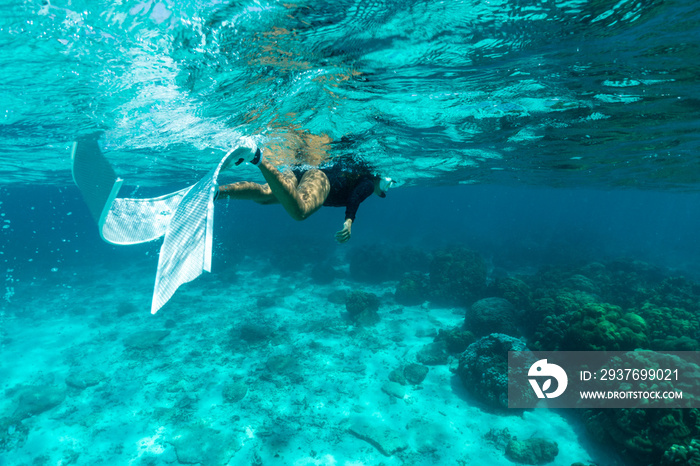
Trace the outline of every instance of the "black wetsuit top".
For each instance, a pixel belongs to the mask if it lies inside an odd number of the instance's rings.
[[[322,206],[342,207],[346,207],[345,218],[350,219],[354,222],[356,214],[360,204],[374,192],[374,177],[369,171],[360,169],[352,163],[345,161],[340,161],[319,167],[320,170],[326,174],[330,183],[330,191]],[[299,181],[308,168],[294,167],[292,170]]]

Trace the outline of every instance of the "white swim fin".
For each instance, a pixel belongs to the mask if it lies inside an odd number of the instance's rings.
[[[143,243],[166,236],[160,251],[151,311],[153,315],[170,299],[179,286],[195,279],[203,272],[211,270],[213,231],[214,200],[217,190],[217,179],[220,171],[232,157],[231,151],[197,184],[160,197],[144,199],[116,198],[123,181],[117,177],[111,166],[100,150],[96,136],[75,142],[72,151],[72,169],[74,181],[80,190],[99,229],[101,237],[109,243],[122,245]]]
[[[194,280],[204,271],[211,272],[214,211],[214,201],[218,188],[217,180],[222,167],[226,165],[228,158],[228,153],[218,165],[188,191],[180,203],[165,233],[165,239],[160,251],[158,267],[151,311],[153,315],[167,302],[181,284]]]
[[[107,242],[119,245],[136,244],[155,240],[164,235],[171,218],[182,199],[192,187],[187,188],[159,197],[148,199],[117,198],[123,180],[117,177],[113,169],[101,151],[96,138],[88,138],[74,142],[72,150],[72,172],[74,181],[80,190],[97,225],[101,236]]]

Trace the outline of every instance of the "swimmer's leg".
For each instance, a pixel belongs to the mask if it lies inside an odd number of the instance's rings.
[[[303,220],[320,208],[325,201],[330,191],[330,183],[325,173],[317,169],[308,170],[302,177],[298,184],[290,183],[290,177],[279,170],[264,158],[258,165],[272,193],[294,220]]]
[[[219,186],[219,192],[216,199],[250,200],[263,205],[276,204],[280,203],[273,193],[268,184],[260,184],[252,182],[244,181]],[[289,185],[290,189],[296,189],[298,183],[296,177],[292,171],[286,171],[281,174],[285,184]]]
[[[269,204],[278,202],[267,184],[263,185],[256,183],[244,181],[219,186],[219,192],[216,200],[226,199],[249,200],[262,204]]]

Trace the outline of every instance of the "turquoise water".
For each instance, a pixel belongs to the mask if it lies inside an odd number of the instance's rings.
[[[533,350],[592,349],[700,350],[700,171],[697,160],[700,4],[690,1],[349,1],[330,2],[118,1],[0,1],[0,260],[3,279],[0,321],[0,465],[111,464],[156,465],[516,465],[509,441],[541,438],[558,443],[555,465],[681,464],[676,457],[700,439],[693,412],[676,410],[512,411],[494,402],[499,388],[464,376],[464,354],[493,332],[520,338]],[[156,316],[149,313],[161,241],[121,248],[103,243],[70,174],[72,141],[99,132],[104,154],[125,181],[121,196],[155,197],[197,182],[231,147],[253,140],[281,163],[357,155],[400,182],[385,199],[370,198],[361,205],[349,244],[337,245],[332,235],[343,226],[342,209],[325,208],[299,224],[278,207],[231,201],[216,203],[212,272],[182,287]],[[507,299],[513,310],[491,316],[476,326],[471,305],[484,298]],[[221,181],[263,180],[256,168],[246,165],[225,171]],[[379,309],[356,313],[355,304],[375,300]],[[405,374],[428,369],[422,382]]]
[[[81,134],[104,129],[110,155],[136,183],[153,183],[155,170],[163,180],[190,181],[194,171],[210,163],[244,136],[270,137],[290,129],[329,136],[334,155],[361,153],[410,185],[448,185],[476,180],[550,185],[695,189],[696,177],[694,123],[699,118],[696,93],[698,6],[691,1],[403,2],[241,2],[2,2],[2,151],[14,161],[2,164],[2,184],[29,181],[70,184],[67,159],[69,142]]]

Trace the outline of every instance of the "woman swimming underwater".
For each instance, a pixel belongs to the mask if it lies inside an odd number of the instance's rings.
[[[258,148],[239,147],[230,153],[231,159],[237,165],[248,162],[258,167],[267,183],[263,184],[245,181],[219,186],[217,199],[228,199],[251,200],[260,204],[281,204],[294,220],[304,220],[323,206],[346,207],[343,228],[334,235],[339,243],[347,242],[351,236],[351,228],[360,204],[374,193],[380,197],[386,197],[386,192],[394,182],[390,179],[376,174],[367,163],[349,158],[339,158],[315,168],[308,165],[295,165],[286,170],[280,170],[263,156],[263,151]]]

